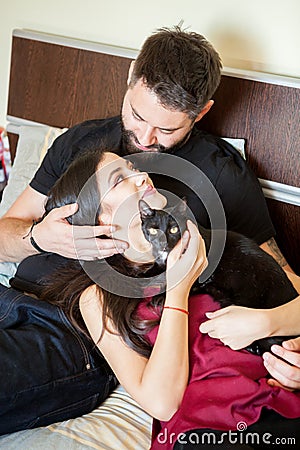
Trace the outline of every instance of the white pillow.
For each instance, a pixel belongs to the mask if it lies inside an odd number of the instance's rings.
[[[68,129],[63,129],[46,126],[19,126],[19,137],[17,146],[15,159],[9,177],[8,183],[3,192],[3,196],[0,206],[0,218],[7,211],[16,199],[23,191],[27,186],[31,180],[43,159],[48,149],[56,138]]]
[[[244,159],[246,159],[245,148],[245,139],[237,138],[228,138],[224,137],[221,139],[223,139],[232,145],[241,155]]]
[[[18,129],[19,137],[17,146],[15,159],[9,177],[8,183],[3,192],[3,196],[0,206],[0,218],[6,212],[17,198],[28,185],[43,159],[50,145],[51,147],[53,140],[68,129],[63,129],[46,126],[20,126]],[[9,279],[13,277],[17,269],[18,264],[10,262],[0,262],[0,283],[9,287]]]

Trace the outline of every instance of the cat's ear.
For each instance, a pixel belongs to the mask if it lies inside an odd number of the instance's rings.
[[[154,215],[154,211],[143,199],[139,200],[139,208],[140,214],[142,219],[145,219],[153,216]]]

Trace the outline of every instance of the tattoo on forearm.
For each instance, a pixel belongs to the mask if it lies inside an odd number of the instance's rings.
[[[272,238],[266,242],[273,255],[278,264],[282,267],[286,266],[287,265],[287,261],[286,260],[282,254],[274,238]]]

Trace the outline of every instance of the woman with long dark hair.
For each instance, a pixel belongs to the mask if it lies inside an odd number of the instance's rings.
[[[204,243],[195,226],[189,222],[188,229],[167,259],[166,278],[166,291],[159,292],[151,270],[153,259],[151,250],[142,233],[138,205],[140,198],[146,198],[151,207],[162,208],[167,200],[154,188],[148,174],[137,171],[129,161],[108,152],[97,151],[76,160],[52,189],[46,207],[46,212],[69,202],[78,202],[78,212],[68,220],[75,225],[93,225],[99,223],[116,223],[115,238],[127,240],[130,244],[124,255],[114,255],[105,262],[75,263],[44,281],[41,297],[60,306],[80,330],[89,335],[109,363],[119,381],[138,403],[157,420],[153,436],[153,448],[197,448],[198,444],[205,448],[207,433],[213,433],[213,443],[219,443],[236,448],[263,448],[266,431],[279,438],[299,436],[300,394],[267,385],[267,374],[261,358],[246,351],[236,352],[224,346],[221,342],[199,332],[199,324],[205,320],[205,313],[219,308],[209,295],[189,296],[190,287],[206,266]],[[250,441],[251,433],[260,435],[258,439]],[[233,438],[229,431],[238,433],[238,440]],[[78,167],[84,168],[81,174]]]

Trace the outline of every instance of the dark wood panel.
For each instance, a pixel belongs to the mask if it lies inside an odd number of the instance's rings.
[[[300,115],[300,89],[225,76],[223,76],[221,83],[214,97],[215,104],[209,114],[199,122],[199,126],[204,129],[220,136],[246,138],[246,150],[248,162],[258,177],[300,187],[300,135],[299,131]]]
[[[15,156],[17,145],[18,140],[19,136],[15,134],[8,132],[7,135],[8,135],[9,143],[9,148],[11,156],[11,159],[12,163],[13,163]]]
[[[198,123],[201,128],[220,136],[246,138],[246,155],[250,166],[258,177],[300,187],[300,135],[299,131],[300,115],[300,89],[225,76],[223,76],[219,87],[214,97],[215,103],[210,113]],[[300,207],[268,199],[267,202],[272,220],[276,229],[277,235],[276,239],[286,258],[296,272],[300,275]]]
[[[90,118],[108,117],[119,114],[124,93],[126,89],[127,75],[131,59],[67,47],[14,37],[12,47],[14,57],[11,62],[10,83],[10,91],[8,103],[8,114],[58,127],[68,127]]]
[[[79,64],[77,74],[75,98],[72,121],[73,123],[77,123],[87,119],[112,117],[119,114],[121,110],[122,100],[126,90],[127,75],[131,60],[127,58],[85,51],[81,50],[79,56]]]
[[[12,58],[10,77],[10,89],[8,103],[8,114],[34,121],[45,123],[54,126],[71,126],[71,117],[74,106],[74,102],[76,87],[76,81],[79,59],[79,50],[27,39],[23,39],[15,37],[13,40],[12,51],[16,57]]]

